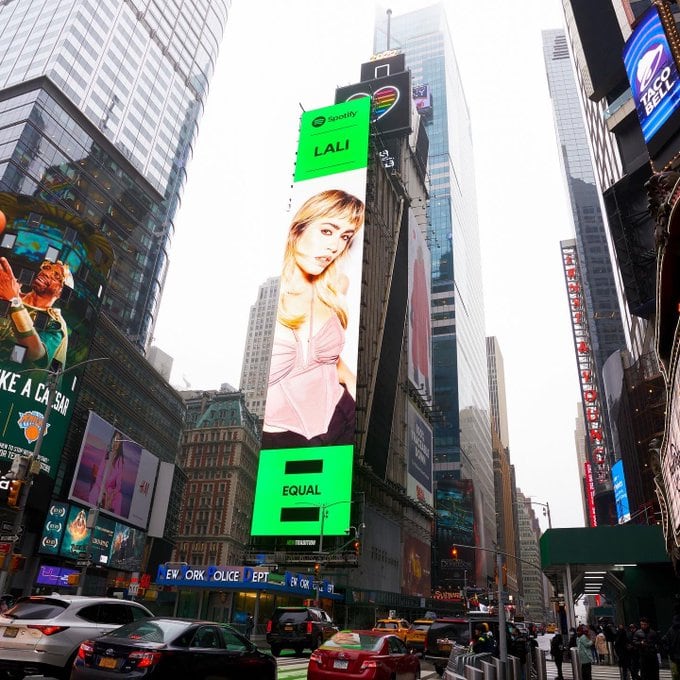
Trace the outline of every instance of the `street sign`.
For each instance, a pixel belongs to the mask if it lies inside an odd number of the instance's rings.
[[[3,521],[1,524],[1,530],[4,532],[8,532],[13,530],[14,526],[13,522],[9,522]]]
[[[128,595],[132,596],[136,596],[138,595],[139,587],[139,583],[137,582],[131,583],[133,582],[131,582],[128,587]]]
[[[82,551],[78,553],[78,558],[81,560],[89,561],[92,557],[90,553]]]
[[[80,559],[76,561],[76,566],[81,567],[85,567],[90,566],[90,560],[88,559]]]
[[[14,534],[15,535],[8,534],[6,535],[0,535],[0,542],[13,542],[11,543],[18,541],[19,537],[18,535]]]

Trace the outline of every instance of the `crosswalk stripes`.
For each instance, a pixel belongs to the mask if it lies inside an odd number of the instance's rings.
[[[592,680],[620,680],[620,675],[618,666],[614,665],[598,664],[592,664]],[[555,664],[547,657],[546,662],[547,680],[555,680],[557,673]],[[564,662],[562,668],[564,680],[573,680],[571,663]],[[660,668],[660,680],[671,680],[670,670],[667,668]]]

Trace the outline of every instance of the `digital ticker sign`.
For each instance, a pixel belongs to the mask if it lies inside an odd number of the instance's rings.
[[[356,380],[367,167],[371,98],[361,97],[354,100],[302,113],[291,204],[292,219],[287,229],[266,402],[251,533],[255,536],[306,536],[343,535],[349,528],[350,520],[353,453],[356,425]]]

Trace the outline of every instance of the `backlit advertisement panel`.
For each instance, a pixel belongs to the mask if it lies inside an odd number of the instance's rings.
[[[431,506],[433,505],[432,480],[433,448],[432,429],[425,419],[421,417],[415,408],[409,402],[408,406],[407,423],[408,458],[407,463],[407,494],[415,500],[426,503]]]
[[[612,474],[618,523],[621,524],[630,520],[630,513],[624,469],[622,460],[618,460],[612,467]]]
[[[90,412],[69,496],[70,499],[91,507],[99,507],[102,512],[123,520],[141,528],[146,528],[158,465],[158,459],[94,412]]]
[[[430,597],[431,569],[431,550],[430,545],[406,533],[403,533],[402,583],[401,594]]]
[[[652,6],[641,18],[624,47],[623,58],[644,138],[647,143],[656,135],[670,117],[680,107],[680,79],[677,66],[657,6]]]
[[[673,367],[672,380],[670,384],[665,433],[661,453],[661,467],[668,507],[668,519],[670,530],[676,545],[680,546],[680,372],[678,362],[678,351],[680,344],[677,339],[672,363]]]
[[[42,471],[54,478],[78,391],[83,362],[88,358],[89,347],[104,288],[113,259],[111,246],[104,237],[79,218],[53,205],[25,196],[0,192],[0,209],[7,217],[7,224],[0,234],[0,472],[7,472],[15,455],[31,455],[42,429],[44,433],[39,458]],[[55,386],[48,422],[44,422],[49,397],[48,378]]]
[[[336,102],[349,102],[362,97],[372,97],[373,104],[372,113],[372,119],[379,131],[384,134],[411,132],[411,103],[412,99],[411,76],[410,71],[401,71],[382,77],[336,89]]]
[[[45,521],[39,549],[39,553],[57,555],[58,554],[61,542],[67,522],[69,508],[68,504],[58,502],[54,502],[50,504]]]
[[[427,400],[432,396],[431,325],[431,297],[430,282],[431,258],[429,248],[411,209],[409,209],[409,242],[408,247],[409,269],[409,296],[408,319],[409,346],[408,359],[408,378],[422,397]]]
[[[371,99],[363,97],[353,101],[302,113],[291,206],[292,219],[287,229],[264,421],[251,534],[257,536],[343,534],[349,527],[351,499],[351,477],[356,415],[356,386],[362,257]]]
[[[36,584],[41,585],[69,587],[68,578],[70,575],[79,574],[79,570],[72,569],[54,566],[42,565],[39,569],[38,575],[36,579]]]

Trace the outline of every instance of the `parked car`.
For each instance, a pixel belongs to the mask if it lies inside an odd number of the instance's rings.
[[[471,638],[470,623],[469,618],[461,617],[439,617],[432,622],[426,634],[423,654],[423,658],[434,666],[437,673],[441,676],[453,651],[460,653],[468,647]]]
[[[42,674],[67,679],[81,641],[111,631],[124,624],[149,618],[154,615],[140,603],[113,598],[60,595],[54,595],[20,597],[12,607],[0,617],[0,672],[5,672],[11,677],[21,678],[25,675]]]
[[[128,624],[97,638],[86,640],[81,644],[70,675],[71,680],[128,680],[144,678],[163,680],[240,680],[276,680],[276,661],[270,654],[260,651],[253,643],[227,624],[187,619],[157,617]]]
[[[340,631],[311,654],[308,669],[307,680],[345,680],[359,677],[363,680],[391,680],[395,678],[406,680],[417,680],[420,676],[420,661],[418,656],[408,651],[403,641],[393,634],[374,630],[370,631]]]
[[[279,656],[283,649],[292,649],[299,657],[305,649],[314,650],[339,630],[330,617],[322,608],[290,606],[276,608],[272,616],[267,623],[266,634],[266,639],[274,656]]]
[[[431,619],[418,619],[412,623],[406,635],[405,641],[407,648],[411,651],[417,651],[422,652],[424,649],[427,632],[434,621]]]
[[[374,631],[381,632],[389,632],[395,634],[404,642],[410,627],[410,625],[408,621],[404,619],[390,618],[379,619],[373,628]]]

